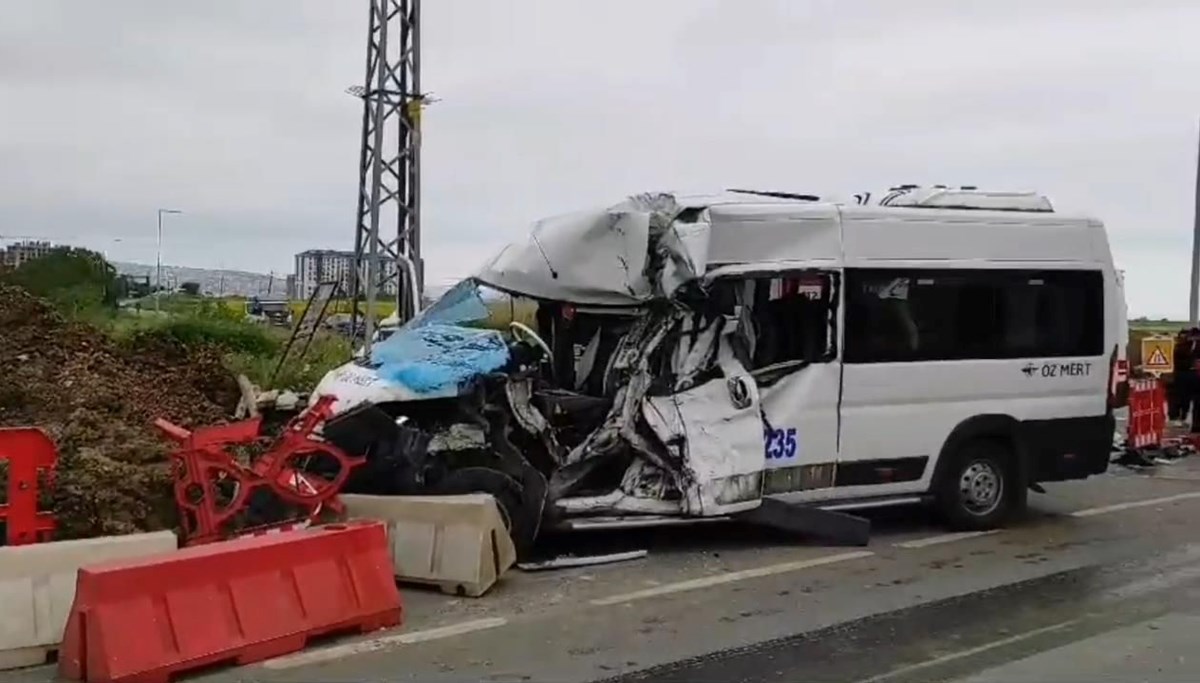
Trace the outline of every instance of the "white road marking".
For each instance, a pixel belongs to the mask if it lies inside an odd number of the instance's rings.
[[[499,627],[508,624],[508,619],[496,617],[467,621],[440,627],[391,635],[289,655],[261,662],[262,667],[274,670],[290,669],[378,651],[394,645],[408,645],[467,634],[473,632]]]
[[[262,662],[259,666],[274,670],[291,669],[374,652],[393,646],[414,644],[463,635],[506,625],[509,621],[501,616],[461,622],[445,626],[384,636],[285,656]],[[786,573],[869,557],[876,553],[863,550],[753,568],[651,587],[646,589],[590,600],[593,606],[607,606]],[[934,666],[1066,627],[1078,621],[1072,620],[892,671],[860,682],[867,683]],[[1083,518],[1131,509],[1161,505],[1200,498],[1199,491],[1151,499],[1127,502],[1085,509],[1069,513],[1073,517]],[[950,533],[895,543],[894,547],[916,549],[999,533],[999,529],[986,531]]]
[[[1190,492],[1166,497],[1122,503],[1086,509],[1070,513],[1071,516],[1083,518],[1136,508],[1166,504],[1184,500],[1200,498],[1200,492]]]
[[[999,533],[1002,530],[994,529],[995,530],[950,533],[906,541],[893,544],[896,547],[911,549],[921,548],[948,543]]]
[[[630,602],[646,598],[654,597],[769,576],[873,556],[872,551],[856,551],[810,559],[764,566],[663,585],[638,591],[591,600],[590,604],[598,607]]]
[[[1080,619],[1073,619],[1037,629],[975,647],[960,651],[908,666],[898,668],[876,676],[861,680],[857,683],[876,683],[964,658],[969,657],[997,648],[1013,644],[1048,633],[1063,629],[1078,623]]]

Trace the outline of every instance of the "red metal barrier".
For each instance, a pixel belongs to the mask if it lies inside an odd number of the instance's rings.
[[[0,428],[0,459],[8,463],[7,502],[0,505],[0,520],[5,521],[7,546],[24,545],[49,540],[55,528],[55,520],[51,512],[39,512],[39,474],[44,474],[47,481],[53,481],[57,458],[57,453],[54,443],[42,430],[35,428]]]
[[[176,674],[227,662],[242,665],[298,651],[313,637],[342,632],[367,632],[400,624],[402,615],[400,595],[396,587],[385,526],[380,522],[364,521],[244,538],[187,548],[171,553],[80,568],[75,596],[59,655],[59,674],[65,678],[93,683],[165,683]]]
[[[1127,445],[1135,449],[1159,446],[1163,442],[1167,421],[1167,405],[1164,385],[1158,379],[1130,379],[1129,416],[1127,428]]]

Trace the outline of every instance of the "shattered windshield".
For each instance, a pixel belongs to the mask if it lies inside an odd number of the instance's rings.
[[[431,306],[375,344],[370,359],[362,363],[375,368],[382,378],[401,385],[420,395],[439,395],[456,392],[458,387],[473,377],[498,370],[509,362],[510,356],[507,340],[500,330],[511,317],[513,298],[468,278],[450,289]]]
[[[477,326],[488,319],[490,311],[484,297],[493,301],[497,300],[501,294],[471,279],[465,279],[446,292],[433,304],[419,313],[413,320],[408,323],[407,327],[417,327],[430,324],[443,324],[469,326]]]

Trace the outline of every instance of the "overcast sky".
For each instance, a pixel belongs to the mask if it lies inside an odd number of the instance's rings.
[[[1127,274],[1131,314],[1185,316],[1200,98],[1200,2],[1186,0],[429,0],[423,4],[423,82],[441,100],[426,111],[424,130],[424,246],[431,281],[463,275],[505,241],[522,237],[537,216],[610,203],[637,191],[747,186],[824,193],[876,189],[900,182],[965,184],[1044,191],[1063,209],[1095,213],[1110,227],[1116,258]],[[367,0],[5,0],[0,5],[0,237],[39,236],[104,249],[112,259],[154,262],[156,207],[182,208],[186,215],[168,218],[163,259],[180,265],[288,272],[295,252],[312,247],[351,248],[362,103],[342,91],[362,80]]]

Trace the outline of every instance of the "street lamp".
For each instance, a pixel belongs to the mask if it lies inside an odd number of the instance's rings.
[[[162,223],[164,214],[183,214],[181,210],[159,208],[157,211],[157,242],[156,275],[155,310],[160,311],[160,305],[162,281],[162,261],[161,257],[162,245]]]
[[[106,262],[110,262],[109,255],[109,247],[104,247],[101,252],[102,256]],[[118,244],[122,242],[122,238],[113,238],[111,241],[112,244]]]

